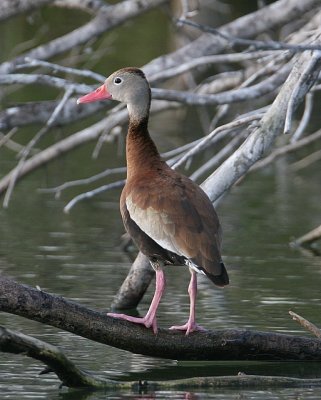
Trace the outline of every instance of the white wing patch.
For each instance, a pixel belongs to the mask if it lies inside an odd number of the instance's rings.
[[[186,259],[185,263],[188,267],[192,269],[198,273],[200,273],[204,275],[206,275],[204,271],[205,270],[200,269],[200,267],[199,267],[189,259]]]
[[[147,209],[142,209],[135,204],[132,200],[130,194],[126,199],[126,206],[131,218],[139,227],[141,229],[159,245],[165,249],[182,256],[188,257],[184,255],[175,242],[175,224],[171,220],[168,214],[157,211],[151,207],[145,208]]]

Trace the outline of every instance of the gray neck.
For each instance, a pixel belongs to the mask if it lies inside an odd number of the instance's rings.
[[[127,108],[129,113],[130,120],[131,119],[135,121],[140,121],[147,117],[149,113],[149,110],[150,104],[146,102],[138,102],[140,103],[131,104],[127,104]]]

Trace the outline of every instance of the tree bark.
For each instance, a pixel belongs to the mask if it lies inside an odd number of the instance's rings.
[[[196,332],[187,336],[180,332],[174,332],[170,330],[160,329],[158,334],[154,335],[150,329],[122,320],[112,318],[100,312],[92,310],[81,305],[57,296],[19,284],[8,278],[1,276],[0,281],[0,310],[53,326],[76,334],[101,343],[142,355],[179,360],[267,360],[305,361],[310,360],[321,361],[321,343],[320,339],[302,337],[291,335],[237,329]]]

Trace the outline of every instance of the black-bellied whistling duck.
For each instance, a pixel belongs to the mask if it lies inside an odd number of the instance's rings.
[[[174,326],[169,329],[184,330],[188,336],[190,332],[204,329],[195,322],[195,302],[197,291],[196,271],[202,273],[218,286],[226,286],[229,282],[228,275],[220,255],[221,235],[220,223],[211,201],[200,187],[188,178],[173,170],[162,160],[158,151],[148,132],[148,123],[151,98],[150,87],[143,72],[136,68],[124,68],[114,73],[96,90],[80,98],[77,103],[87,103],[107,99],[113,99],[127,104],[129,115],[129,124],[126,147],[127,169],[127,180],[120,199],[120,208],[124,226],[141,252],[147,256],[156,273],[156,284],[155,293],[146,316],[141,318],[121,314],[109,313],[108,315],[144,325],[157,333],[156,312],[165,288],[165,277],[163,269],[164,265],[184,265],[189,267],[191,275],[188,291],[190,298],[190,314],[187,323],[181,326]]]

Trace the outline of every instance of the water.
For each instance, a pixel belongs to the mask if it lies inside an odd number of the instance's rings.
[[[224,232],[223,259],[228,267],[231,283],[225,290],[216,289],[211,282],[200,276],[197,308],[198,322],[209,329],[243,328],[308,335],[288,315],[288,310],[293,310],[320,326],[321,278],[321,259],[308,252],[290,248],[289,241],[320,224],[320,166],[315,164],[307,169],[294,173],[290,167],[293,160],[292,156],[276,162],[273,166],[250,175],[227,195],[218,208]],[[107,311],[117,290],[125,277],[135,255],[122,252],[120,237],[124,231],[118,209],[119,191],[110,192],[78,205],[67,215],[62,212],[63,207],[79,190],[73,189],[66,191],[58,201],[51,195],[37,192],[37,188],[57,185],[69,180],[88,176],[109,166],[123,166],[124,155],[115,155],[115,144],[105,145],[97,161],[91,159],[92,145],[82,148],[29,176],[17,186],[9,210],[0,209],[0,273],[10,276],[19,282],[64,296],[92,308]],[[109,378],[124,380],[161,380],[199,376],[234,375],[238,373],[303,377],[320,377],[320,367],[318,363],[179,362],[146,357],[111,348],[54,328],[11,315],[1,313],[0,324],[59,346],[79,367],[98,372]],[[125,399],[130,398],[213,399],[320,399],[320,388],[243,390],[219,389],[190,392],[178,391],[159,391],[140,394],[129,391],[102,392],[92,393],[59,389],[60,382],[53,374],[37,376],[44,369],[40,363],[22,356],[0,353],[0,397],[8,399]],[[163,327],[185,322],[189,308],[187,292],[189,274],[171,268],[167,271],[168,287],[159,309],[159,324]],[[163,151],[187,140],[191,140],[193,128],[184,126],[182,114],[172,114],[167,123],[159,124],[159,117],[151,121],[158,145]],[[157,48],[160,53],[166,49],[168,37],[159,34],[163,27],[161,20],[158,26],[153,19],[153,37],[140,33],[140,39],[150,44],[140,56],[140,65],[156,56],[152,42],[158,36],[161,45]],[[115,68],[135,63],[135,54],[125,51],[119,52],[117,43],[110,46],[109,60]],[[1,175],[13,165],[12,155],[1,148],[0,167]],[[124,49],[128,46],[129,34],[149,18],[130,24],[119,41]],[[152,285],[138,308],[143,315],[148,308],[153,291]],[[33,135],[35,130],[29,127],[18,139],[22,141],[28,140],[23,135]],[[27,89],[22,97],[30,101],[35,94]],[[9,100],[22,100],[19,93],[11,93]],[[96,70],[104,74],[104,65],[98,62]],[[10,21],[6,30],[17,29]],[[23,25],[19,25],[22,39],[24,32]],[[47,95],[40,91],[35,96]]]

